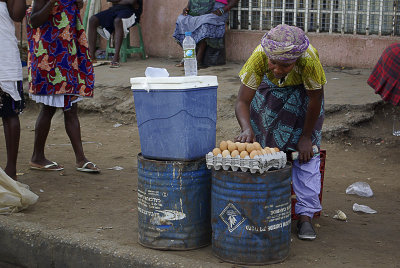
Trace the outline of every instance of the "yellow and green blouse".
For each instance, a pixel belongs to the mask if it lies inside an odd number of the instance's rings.
[[[242,83],[252,89],[257,90],[263,79],[265,74],[271,82],[280,87],[300,85],[303,84],[307,90],[315,90],[320,89],[327,83],[325,73],[319,59],[318,51],[310,44],[305,53],[297,60],[293,69],[283,80],[281,79],[275,78],[272,72],[268,70],[268,58],[261,45],[258,45],[239,73],[240,78]]]

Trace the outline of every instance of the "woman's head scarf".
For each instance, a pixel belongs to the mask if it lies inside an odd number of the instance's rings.
[[[282,24],[275,27],[265,34],[261,41],[261,44],[268,58],[274,60],[290,63],[295,62],[307,49],[309,45],[309,40],[304,31],[297,27],[284,24]]]

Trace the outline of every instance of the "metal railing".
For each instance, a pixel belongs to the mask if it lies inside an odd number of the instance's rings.
[[[238,6],[230,11],[229,25],[231,29],[252,30],[268,30],[279,24],[286,24],[298,26],[306,32],[353,34],[369,35],[373,34],[380,35],[385,35],[400,36],[400,0],[240,0]]]

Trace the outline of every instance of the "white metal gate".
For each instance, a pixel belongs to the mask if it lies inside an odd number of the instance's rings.
[[[283,23],[300,27],[306,32],[317,32],[371,35],[369,34],[386,35],[393,35],[400,36],[400,0],[240,0],[238,6],[230,11],[230,29],[255,30],[268,30],[279,24]]]

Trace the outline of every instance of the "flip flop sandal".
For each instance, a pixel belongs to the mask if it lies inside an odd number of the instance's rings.
[[[37,165],[39,166],[33,166],[33,163],[30,164],[30,169],[36,170],[51,171],[60,171],[64,169],[63,167],[58,165],[56,162],[51,162],[53,163],[43,166]]]
[[[110,68],[119,68],[120,67],[120,63],[118,62],[111,62],[110,64]]]
[[[81,167],[77,167],[76,170],[78,171],[92,173],[99,173],[100,171],[101,170],[97,168],[96,164],[95,164],[92,162],[89,161],[87,162]],[[86,166],[90,165],[91,163],[95,169],[89,168]]]

